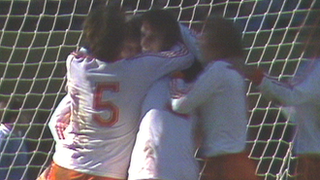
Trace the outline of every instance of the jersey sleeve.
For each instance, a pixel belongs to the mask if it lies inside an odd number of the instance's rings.
[[[221,86],[223,82],[223,78],[219,71],[218,67],[214,66],[211,68],[206,70],[199,78],[192,87],[192,88],[186,95],[179,97],[181,98],[173,99],[171,100],[172,110],[179,113],[184,114],[190,113],[192,111],[198,107],[210,98],[212,98],[212,94],[213,94],[221,90]]]
[[[70,120],[68,114],[72,113],[71,112],[71,100],[69,95],[66,95],[61,101],[55,110],[50,119],[49,126],[49,128],[55,141],[57,141],[65,139],[64,135],[64,131],[68,126],[70,122]]]
[[[156,76],[156,78],[159,78],[172,72],[182,70],[187,68],[191,66],[195,59],[194,55],[187,49],[185,45],[184,45],[180,43],[174,47],[171,51],[166,51],[158,53],[146,53],[141,56],[136,58],[141,60],[137,61],[139,64],[137,71],[138,70],[142,68],[139,67],[141,66],[145,66],[141,69],[144,69],[148,69],[149,72],[152,72],[151,76]]]
[[[284,105],[299,105],[308,102],[314,102],[319,105],[320,91],[319,92],[320,87],[320,67],[318,62],[315,67],[306,77],[303,81],[298,84],[292,85],[286,83],[280,82],[269,77],[264,77],[261,83],[258,87],[263,95],[270,100],[277,100]]]
[[[176,99],[177,99],[187,94],[190,90],[192,86],[192,84],[187,84],[182,78],[176,77],[178,78],[172,78],[172,80],[170,82],[170,92],[171,98]]]
[[[70,122],[69,115],[70,117],[71,109],[71,97],[69,93],[66,94],[60,102],[54,111],[54,112],[51,117],[48,125],[52,135],[55,141],[57,141],[65,139],[64,132],[65,130],[68,126]],[[75,57],[76,52],[72,52],[67,58],[66,62],[67,74],[67,80],[70,76],[71,63]],[[66,88],[67,92],[68,92],[69,88],[68,87],[68,80]]]
[[[179,23],[180,27],[180,31],[182,36],[183,41],[187,47],[190,51],[198,60],[201,59],[201,55],[198,42],[197,39],[198,34],[194,31],[193,31],[184,25],[180,24]]]

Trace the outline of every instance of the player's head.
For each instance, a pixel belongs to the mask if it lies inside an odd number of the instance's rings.
[[[104,61],[110,62],[114,62],[120,58],[120,54],[122,50],[125,32],[125,18],[124,13],[119,10],[121,9],[116,6],[115,7],[110,5],[111,6],[100,6],[92,10],[88,15],[84,22],[83,31],[85,40],[90,51],[93,57],[97,58]]]
[[[240,33],[234,24],[234,23],[222,17],[218,16],[210,16],[206,20],[202,34],[199,38],[199,45],[201,50],[203,54],[203,59],[204,63],[216,60],[226,60],[233,59],[236,57],[241,57],[240,60],[244,56],[242,44],[241,34]]]
[[[121,54],[122,58],[129,58],[141,53],[142,49],[140,44],[141,36],[141,30],[140,32],[141,26],[141,16],[139,15],[130,16],[126,23],[126,34],[125,36],[123,48]]]
[[[155,9],[156,10],[151,10],[143,14],[142,15],[142,21],[141,34],[142,32],[141,45],[144,51],[149,51],[153,52],[166,51],[171,49],[177,42],[181,41],[180,27],[175,17],[170,12],[165,10]]]

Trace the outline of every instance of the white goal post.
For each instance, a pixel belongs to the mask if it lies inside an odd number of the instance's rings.
[[[65,94],[65,59],[70,52],[80,47],[82,35],[81,24],[90,9],[101,3],[108,4],[110,0],[0,0],[0,100],[13,101],[14,97],[22,99],[22,104],[17,114],[22,117],[25,112],[29,114],[29,122],[24,124],[25,129],[24,133],[17,137],[9,136],[27,144],[27,150],[24,152],[21,144],[16,153],[7,153],[5,150],[9,143],[4,144],[0,150],[0,162],[2,157],[10,156],[15,162],[18,158],[18,154],[26,154],[29,160],[26,166],[11,164],[5,167],[0,167],[0,172],[7,171],[6,177],[16,169],[22,169],[24,178],[34,179],[50,164],[54,148],[54,142],[47,126],[51,115],[61,99]],[[121,4],[128,14],[136,14],[155,7],[170,9],[175,12],[180,22],[197,31],[201,30],[203,19],[211,14],[216,13],[233,20],[240,25],[246,54],[246,64],[254,66],[260,66],[266,68],[271,75],[280,79],[290,78],[294,76],[300,63],[304,60],[299,33],[302,26],[310,19],[314,18],[309,11],[320,7],[320,0],[121,0]],[[248,81],[249,116],[248,131],[250,135],[248,140],[251,150],[250,157],[258,163],[257,174],[263,176],[265,180],[279,180],[293,178],[296,159],[292,150],[295,123],[282,113],[282,107],[262,98],[260,93]],[[8,106],[0,108],[0,121],[4,122],[5,112],[13,109]]]

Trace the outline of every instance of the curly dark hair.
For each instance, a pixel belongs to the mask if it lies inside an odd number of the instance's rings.
[[[107,6],[103,5],[105,6],[100,6],[92,10],[88,15],[84,22],[83,26],[83,30],[85,41],[93,57],[97,58],[100,60],[108,62],[113,62],[118,59],[122,49],[124,39],[125,31],[125,16],[123,12],[121,12],[119,8],[112,6]]]

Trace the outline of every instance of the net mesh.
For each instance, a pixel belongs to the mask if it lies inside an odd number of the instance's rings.
[[[82,35],[81,30],[81,24],[84,18],[91,9],[99,4],[107,4],[111,2],[104,0],[0,0],[0,98],[11,101],[18,96],[23,102],[18,112],[19,118],[24,112],[29,115],[28,122],[21,125],[25,128],[24,133],[16,137],[8,136],[19,141],[17,152],[8,153],[5,150],[11,143],[3,143],[0,152],[0,161],[4,160],[4,156],[11,156],[15,162],[21,154],[28,156],[28,162],[26,166],[20,166],[13,163],[0,167],[0,172],[8,170],[6,177],[16,169],[23,169],[22,177],[29,179],[34,179],[50,164],[54,148],[54,142],[47,126],[50,117],[58,103],[65,94],[65,59],[69,53],[80,47]],[[121,4],[128,14],[136,14],[157,7],[173,10],[177,14],[177,18],[180,22],[197,31],[201,31],[203,19],[212,13],[220,14],[237,22],[242,30],[242,36],[244,41],[246,56],[246,61],[248,65],[264,67],[273,76],[279,79],[287,79],[294,76],[300,63],[304,60],[299,32],[300,28],[306,23],[307,19],[316,18],[310,15],[310,10],[320,8],[319,1],[313,0],[122,0]],[[251,149],[250,157],[258,162],[257,173],[267,179],[292,179],[296,160],[292,152],[292,142],[294,135],[294,122],[282,110],[290,111],[262,98],[258,90],[248,82],[247,94],[249,101],[249,121],[248,126],[249,138],[248,142]],[[9,111],[10,107],[2,107],[1,122],[5,121],[4,112]],[[27,144],[27,149],[23,150],[23,144]]]

